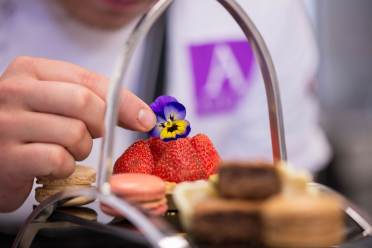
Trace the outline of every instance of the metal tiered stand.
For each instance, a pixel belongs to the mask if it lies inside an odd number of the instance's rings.
[[[133,54],[141,39],[143,39],[157,20],[171,4],[174,0],[159,0],[138,22],[124,46],[121,60],[109,89],[105,122],[105,136],[103,142],[99,164],[97,186],[87,189],[61,192],[49,198],[36,207],[28,218],[19,232],[13,244],[13,248],[19,247],[23,248],[30,247],[35,236],[40,230],[59,227],[79,226],[85,228],[113,234],[124,239],[146,239],[151,246],[165,248],[192,247],[191,243],[185,238],[181,236],[162,218],[149,217],[127,202],[111,193],[108,180],[112,173],[113,161],[113,149],[115,137],[115,128],[118,118],[118,112],[120,93],[123,86],[123,81]],[[244,11],[235,0],[217,0],[232,16],[241,28],[254,51],[258,63],[260,67],[266,91],[270,124],[271,138],[274,162],[286,161],[287,157],[282,112],[277,77],[271,57],[264,41],[254,24]],[[61,204],[66,201],[77,196],[95,197],[98,201],[115,209],[129,220],[140,232],[135,232],[93,221],[84,220],[77,217],[51,222],[50,218]],[[323,185],[311,183],[311,187],[324,191],[331,191],[344,200],[345,212],[358,231],[349,230],[348,239],[358,239],[372,234],[371,219],[344,197]]]

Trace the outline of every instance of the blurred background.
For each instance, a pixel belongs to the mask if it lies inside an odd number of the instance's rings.
[[[372,153],[372,27],[372,0],[303,0],[306,5],[318,46],[320,63],[317,79],[318,83],[315,90],[320,101],[321,117],[321,124],[332,146],[332,159],[329,165],[317,176],[317,180],[328,185],[347,196],[372,215],[372,163],[370,157]],[[76,24],[68,16],[60,15],[59,9],[52,8],[58,18],[52,19],[44,9],[39,7],[47,3],[52,5],[53,1],[0,0],[0,29],[0,51],[10,57],[18,53],[64,60],[79,64],[103,74],[110,75],[112,59],[117,52],[116,48],[122,45],[122,36],[127,36],[127,30],[119,35],[114,34],[108,39],[110,32],[94,32]],[[173,66],[169,69],[174,75],[169,81],[185,83],[191,77],[191,73],[180,68],[187,68],[188,44],[201,44],[209,49],[217,45],[213,43],[203,43],[204,37],[209,42],[225,32],[234,35],[227,39],[236,39],[234,31],[230,32],[230,26],[216,25],[216,21],[220,20],[218,15],[204,19],[202,25],[195,25],[197,19],[187,18],[199,15],[203,18],[206,11],[201,8],[183,9],[181,4],[176,15],[181,14],[185,17],[172,20],[174,40],[171,41],[178,46],[169,47],[169,55],[175,50],[177,54],[169,64]],[[141,61],[142,55],[151,65],[154,61],[160,61],[162,68],[165,64],[165,54],[146,53],[149,47],[159,51],[162,46],[164,27],[157,27],[151,41],[143,44],[139,51],[140,55],[133,65],[141,70],[134,70],[129,81],[135,82],[127,88],[136,88],[136,80],[143,83],[138,88],[136,93],[142,96],[141,92],[150,92],[147,80],[156,78],[157,68],[149,73],[142,73]],[[31,211],[32,202],[34,197],[32,192],[28,206],[26,203],[20,211],[10,214],[0,214],[0,222],[8,232],[14,231],[5,220],[12,224],[20,221],[18,214],[25,216]],[[274,33],[273,37],[278,36],[286,49],[293,49],[292,45],[297,43],[271,23],[261,20],[263,26],[269,36]],[[272,18],[278,20],[283,12],[274,9],[276,3],[281,9],[284,2],[267,0],[266,5],[275,10],[267,12],[272,15],[262,15],[264,20]],[[287,74],[292,75],[296,68],[296,63],[280,50],[277,56],[284,54],[285,67],[290,67]],[[232,136],[231,143],[219,142],[235,152],[237,136],[242,136],[239,131],[236,136]],[[194,123],[203,124],[211,130],[210,125],[216,123],[215,119],[196,119]],[[20,19],[13,22],[11,17],[17,13],[13,3],[22,3]],[[311,133],[300,130],[299,135],[306,141],[315,136]],[[10,61],[0,52],[0,70]],[[60,33],[54,28],[59,26],[66,17],[68,21]],[[123,139],[123,144],[116,144],[120,154],[129,139]],[[181,87],[172,90],[182,96],[188,92]],[[242,3],[261,3],[257,0],[238,0]],[[166,72],[161,70],[158,80],[163,81],[165,76]],[[154,86],[155,95],[159,95],[164,85],[159,86],[159,90]],[[26,36],[42,38],[40,40],[28,38],[26,43],[22,38]],[[282,25],[302,23],[286,21],[282,20]],[[270,130],[259,123],[258,129]],[[194,0],[201,6],[207,1]],[[203,29],[204,25],[208,25],[210,33]],[[34,4],[36,9],[28,8],[36,2],[41,5]],[[303,147],[295,143],[296,147],[303,151]],[[194,34],[195,29],[199,30],[200,36]],[[266,112],[258,110],[254,114],[262,112],[266,117]],[[299,51],[311,51],[300,47]],[[300,117],[307,115],[298,111]],[[195,23],[185,24],[192,19]],[[44,37],[51,40],[45,43]],[[48,23],[51,19],[57,23]],[[153,42],[153,47],[149,45],[154,40],[158,42]],[[254,143],[257,150],[260,146]],[[98,145],[95,154],[99,153]],[[86,164],[97,164],[91,161]],[[182,1],[189,4],[190,0]],[[216,130],[220,131],[219,127],[215,126]],[[228,127],[227,131],[235,129]],[[137,79],[136,73],[141,74]],[[66,48],[66,52],[59,47]],[[300,62],[304,58],[299,56]],[[90,0],[81,2],[89,3]],[[269,143],[268,149],[272,149]],[[18,49],[18,44],[22,49]]]
[[[318,78],[319,82],[317,91],[321,102],[322,118],[322,124],[333,147],[333,160],[330,166],[322,173],[320,180],[344,193],[372,214],[372,164],[371,160],[372,150],[372,24],[372,16],[370,11],[372,7],[372,1],[366,0],[338,0],[316,1],[305,1],[312,19],[319,47],[320,57],[320,68]]]
[[[316,91],[320,100],[321,112],[321,123],[333,148],[333,154],[331,164],[319,175],[318,180],[333,187],[343,193],[372,214],[372,162],[369,156],[372,155],[372,19],[371,13],[372,5],[372,0],[304,0],[314,28],[314,33],[319,47],[320,63]],[[101,70],[107,69],[101,66],[103,59],[99,49],[94,49],[94,45],[107,40],[106,36],[98,35],[101,39],[97,42],[91,38],[95,36],[84,35],[86,31],[80,33],[80,28],[68,30],[79,38],[78,42],[87,42],[88,46],[77,46],[77,52],[82,48],[86,48],[86,61],[80,58],[80,54],[75,54],[74,39],[61,39],[55,32],[54,26],[50,26],[54,35],[50,37],[56,42],[49,42],[48,46],[42,46],[39,51],[33,48],[40,47],[37,41],[21,42],[31,46],[26,46],[32,51],[31,55],[35,55],[63,59],[74,63],[86,65],[90,68]],[[4,25],[15,10],[10,3],[20,2],[32,5],[33,1],[0,0],[0,9],[5,13],[0,13],[0,27]],[[52,53],[59,48],[58,42],[71,44],[73,53]],[[7,35],[0,35],[0,51],[8,48],[1,42],[12,36],[15,30],[8,28],[4,29]],[[27,22],[23,29],[19,28],[20,35],[24,33],[34,35]],[[27,16],[32,12],[28,7],[23,10],[27,21],[32,19]],[[180,28],[179,37],[183,38],[186,32],[184,28]],[[40,34],[44,34],[41,25],[34,25]],[[280,37],[288,47],[287,38],[280,33]],[[188,78],[174,70],[180,76],[173,81]],[[192,31],[198,26],[191,22],[191,26],[186,26]],[[190,41],[200,40],[191,33]],[[215,25],[217,33],[222,30],[221,26]],[[2,57],[0,61],[4,66],[7,60]],[[13,42],[18,42],[20,38],[16,34]],[[17,48],[15,53],[21,53],[25,51]],[[204,15],[203,9],[199,10],[199,14]],[[49,3],[53,1],[40,1],[40,3]],[[246,0],[238,0],[243,3],[250,2]],[[112,53],[117,54],[113,45]],[[272,2],[267,1],[268,5],[273,6]],[[291,62],[285,56],[285,62]],[[195,1],[201,4],[205,1]],[[121,36],[118,45],[122,43]],[[181,56],[181,66],[184,61]],[[294,71],[297,65],[292,65]],[[152,77],[150,73],[144,76]],[[179,52],[175,57],[180,58]],[[42,9],[35,9],[43,13]],[[192,13],[197,11],[192,8]],[[213,22],[212,18],[206,19]],[[274,14],[271,18],[277,18]],[[38,17],[31,20],[39,20]],[[107,52],[107,48],[101,50]],[[153,54],[147,54],[150,58]],[[111,66],[111,56],[109,61]],[[35,12],[37,16],[39,12]]]

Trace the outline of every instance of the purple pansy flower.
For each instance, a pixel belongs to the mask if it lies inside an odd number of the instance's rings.
[[[159,96],[150,106],[156,115],[157,119],[157,123],[155,127],[149,132],[150,136],[154,137],[158,137],[165,141],[175,140],[179,138],[187,137],[191,130],[190,123],[185,119],[186,115],[186,111],[185,106],[178,102],[176,98],[169,96]]]

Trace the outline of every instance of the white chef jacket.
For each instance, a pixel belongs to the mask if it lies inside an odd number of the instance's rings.
[[[200,132],[205,133],[210,137],[223,159],[253,159],[257,158],[272,159],[268,115],[263,82],[253,54],[242,33],[232,19],[215,0],[177,0],[172,7],[168,20],[167,38],[166,81],[166,93],[175,97],[187,107],[186,119],[190,121],[193,135]],[[282,0],[278,1],[262,0],[239,0],[243,7],[248,13],[261,32],[270,50],[279,79],[283,108],[289,159],[295,166],[315,172],[326,164],[330,152],[323,133],[318,126],[316,113],[317,107],[309,89],[315,75],[317,66],[317,53],[310,26],[301,2],[296,0]],[[110,77],[122,45],[133,25],[114,31],[105,31],[85,26],[72,19],[54,1],[42,0],[0,0],[0,71],[4,70],[10,61],[17,56],[23,55],[68,61]],[[25,204],[16,212],[9,214],[0,214],[0,224],[9,228],[10,224],[20,223],[30,211],[35,198],[32,192]],[[125,81],[127,87],[136,93],[140,89],[139,75],[143,50],[141,45],[135,56]],[[133,140],[136,136],[134,132],[118,129],[115,147],[115,157],[119,155]],[[85,162],[93,167],[97,166],[101,139],[96,139],[94,143],[92,152]]]

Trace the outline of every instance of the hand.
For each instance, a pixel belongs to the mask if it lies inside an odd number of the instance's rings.
[[[12,211],[22,205],[32,188],[34,178],[39,176],[55,178],[63,178],[68,176],[73,172],[76,160],[84,160],[89,154],[92,147],[92,139],[102,136],[105,107],[105,98],[108,86],[108,80],[104,77],[69,63],[38,58],[20,57],[12,62],[0,78],[0,212]],[[150,108],[143,101],[127,90],[123,90],[119,115],[120,125],[126,128],[141,131],[149,131],[155,124],[155,117]]]

